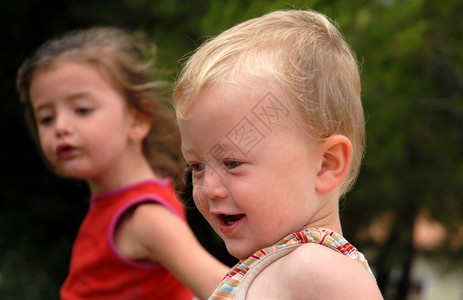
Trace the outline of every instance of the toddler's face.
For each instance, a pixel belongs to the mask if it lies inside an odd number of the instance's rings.
[[[192,169],[194,198],[197,207],[217,233],[223,238],[229,252],[237,258],[244,259],[260,249],[271,245],[292,232],[298,231],[309,225],[317,226],[322,217],[320,210],[323,204],[313,200],[315,191],[314,184],[317,173],[320,169],[319,144],[313,141],[304,140],[302,131],[294,126],[282,126],[278,124],[291,121],[296,114],[265,85],[256,85],[251,89],[238,89],[231,85],[221,84],[201,92],[192,108],[183,121],[179,118],[179,126],[182,138],[182,149],[185,159]]]
[[[117,168],[125,151],[129,148],[127,144],[130,127],[130,117],[126,112],[124,99],[119,92],[115,90],[96,68],[88,64],[69,62],[63,62],[52,68],[39,71],[32,80],[30,91],[30,96],[37,124],[41,145],[44,153],[50,162],[65,175],[77,178],[92,179],[106,174],[113,168]]]

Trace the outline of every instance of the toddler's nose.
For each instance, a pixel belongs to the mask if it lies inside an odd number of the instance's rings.
[[[226,188],[224,184],[225,176],[224,174],[220,172],[222,170],[211,168],[206,167],[204,176],[200,182],[195,182],[195,201],[200,204],[204,201],[212,201],[225,198],[227,196],[227,192]]]

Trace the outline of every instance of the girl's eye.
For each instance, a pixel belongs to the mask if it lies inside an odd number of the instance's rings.
[[[93,108],[87,107],[81,107],[76,109],[76,113],[80,114],[81,115],[86,115],[92,112],[93,110]]]
[[[39,124],[43,125],[47,125],[51,123],[53,121],[54,117],[52,116],[44,116],[46,117],[42,117],[38,120]]]
[[[236,168],[242,164],[242,162],[233,160],[226,160],[223,162],[225,167],[228,169],[232,169]]]

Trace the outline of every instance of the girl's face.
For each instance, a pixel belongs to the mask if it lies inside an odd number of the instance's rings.
[[[321,167],[319,149],[319,144],[306,138],[301,129],[296,126],[287,126],[296,115],[295,111],[285,106],[285,100],[277,98],[275,93],[269,93],[269,87],[256,85],[252,90],[237,89],[230,85],[221,84],[203,91],[185,118],[178,120],[182,139],[182,149],[185,159],[192,169],[194,199],[198,208],[214,229],[225,242],[228,250],[232,255],[240,259],[244,259],[260,249],[270,246],[287,235],[300,230],[307,226],[322,226],[327,213],[323,203],[317,200],[314,184],[317,173]]]
[[[99,180],[111,175],[123,166],[130,154],[129,136],[133,120],[126,107],[124,98],[109,82],[102,72],[90,64],[73,62],[63,62],[51,68],[39,71],[32,80],[30,90],[30,96],[37,124],[41,146],[45,155],[55,168],[65,175],[80,179]]]

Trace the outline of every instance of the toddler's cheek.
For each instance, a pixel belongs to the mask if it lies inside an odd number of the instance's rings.
[[[201,184],[197,183],[194,184],[193,192],[193,196],[195,204],[198,208],[200,210],[202,206],[207,203],[207,202],[209,191],[207,184],[207,182],[202,182]]]

